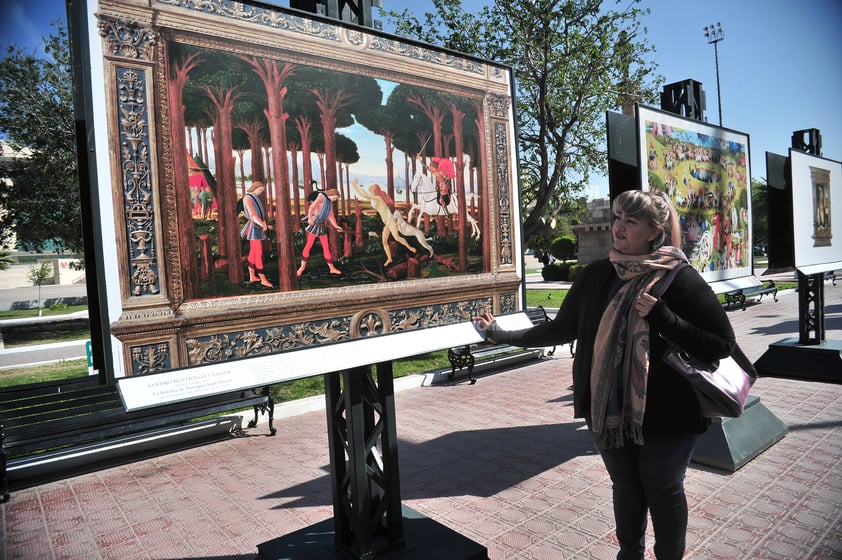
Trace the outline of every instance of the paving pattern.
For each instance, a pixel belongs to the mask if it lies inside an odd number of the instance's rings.
[[[572,417],[571,359],[565,346],[553,358],[505,372],[482,376],[476,385],[461,382],[402,390],[396,394],[402,502],[488,548],[490,560],[613,559],[616,553],[609,481],[582,422]],[[11,501],[2,505],[2,553],[6,559],[253,559],[258,544],[332,517],[325,412],[311,411],[279,419],[277,437],[268,437],[260,426],[234,438],[13,492]],[[751,393],[790,428],[785,437],[733,474],[693,464],[687,474],[687,492],[691,510],[687,558],[703,560],[842,560],[842,385],[785,379],[760,378]],[[798,294],[779,294],[779,303],[769,300],[729,313],[743,349],[753,359],[759,358],[772,342],[798,335]],[[828,285],[825,292],[827,339],[842,339],[842,288]],[[646,559],[653,559],[651,528]]]

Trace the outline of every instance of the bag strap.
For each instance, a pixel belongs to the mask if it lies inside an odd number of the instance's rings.
[[[650,292],[654,296],[659,300],[671,284],[680,269],[688,264],[684,262],[680,262],[670,270],[668,273],[657,282]]]

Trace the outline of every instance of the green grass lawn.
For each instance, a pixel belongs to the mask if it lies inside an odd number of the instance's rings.
[[[87,310],[88,306],[84,305],[76,306],[57,305],[50,308],[41,308],[41,316],[52,316],[63,315]],[[14,310],[8,310],[0,311],[0,320],[22,318],[38,317],[38,309],[16,309]]]
[[[44,382],[88,376],[87,360],[83,358],[74,360],[63,360],[55,363],[32,366],[17,367],[0,370],[0,387]]]
[[[526,289],[527,307],[531,308],[541,306],[545,308],[558,308],[561,304],[566,296],[568,291],[567,289]]]

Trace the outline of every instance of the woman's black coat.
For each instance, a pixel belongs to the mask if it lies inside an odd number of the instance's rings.
[[[685,266],[675,276],[671,284],[647,317],[650,325],[650,366],[643,426],[644,435],[702,433],[710,423],[701,413],[693,391],[685,379],[662,361],[666,345],[660,334],[702,361],[710,361],[731,355],[736,345],[733,329],[723,307],[703,278],[691,266]],[[577,277],[553,321],[518,331],[503,331],[493,323],[487,334],[496,342],[525,347],[545,347],[576,341],[576,350],[573,365],[574,416],[590,422],[590,372],[595,350],[594,345],[601,316],[607,305],[612,286],[619,281],[613,266],[607,258],[590,264]]]

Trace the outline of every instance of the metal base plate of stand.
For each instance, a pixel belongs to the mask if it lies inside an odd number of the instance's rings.
[[[701,435],[697,442],[692,462],[734,472],[784,437],[788,427],[761,403],[759,397],[749,396],[744,412],[739,418],[715,418],[707,432]]]
[[[385,554],[382,558],[390,560],[488,560],[487,548],[426,517],[406,506],[402,506],[404,534],[406,543],[403,547]],[[336,546],[333,519],[328,520],[258,545],[258,560],[348,560],[356,557]]]
[[[801,345],[797,338],[788,338],[772,344],[759,360],[754,364],[759,376],[842,383],[842,341],[825,341],[820,344]]]

